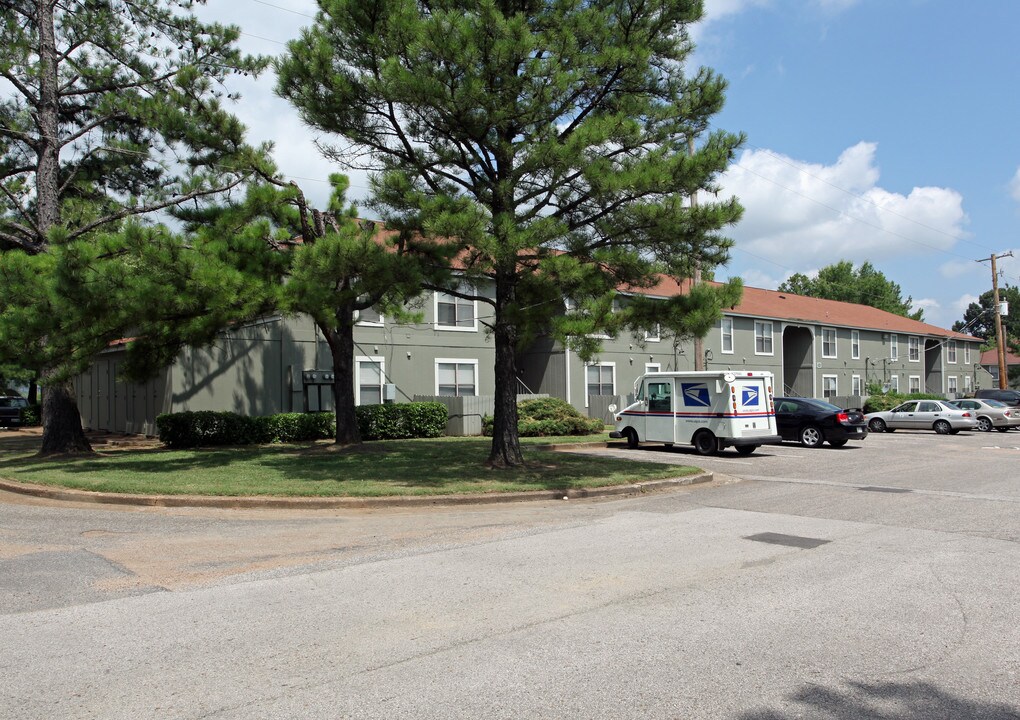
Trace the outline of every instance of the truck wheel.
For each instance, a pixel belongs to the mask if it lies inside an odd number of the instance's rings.
[[[699,430],[691,440],[695,450],[699,455],[705,456],[714,455],[717,451],[717,441],[714,435],[709,430]]]
[[[637,449],[639,446],[639,441],[638,436],[636,432],[633,428],[627,428],[624,432],[626,437],[627,445],[629,449]]]
[[[749,456],[760,446],[756,445],[741,445],[735,447],[738,454],[742,456]]]

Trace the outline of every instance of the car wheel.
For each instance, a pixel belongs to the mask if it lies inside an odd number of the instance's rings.
[[[979,417],[978,420],[977,429],[984,432],[990,432],[993,426],[991,420],[986,417]]]
[[[750,455],[760,446],[756,445],[742,445],[734,447],[739,455],[746,456]]]
[[[874,418],[869,421],[869,427],[870,431],[878,433],[887,431],[887,425],[883,419],[879,418]]]
[[[717,441],[714,435],[709,430],[699,430],[691,440],[695,450],[699,455],[705,456],[714,455],[717,451]]]
[[[633,428],[629,428],[624,431],[627,443],[628,449],[637,449],[639,446],[639,441],[638,436],[636,432]]]
[[[937,420],[933,425],[933,430],[938,434],[943,435],[950,434],[952,430],[952,427],[948,421],[944,420]]]
[[[842,447],[846,445],[848,441],[845,439],[835,439],[828,441],[830,445],[837,448]]]
[[[824,442],[824,437],[820,429],[816,426],[812,425],[808,425],[801,429],[799,436],[800,442],[803,446],[811,448],[819,447]]]

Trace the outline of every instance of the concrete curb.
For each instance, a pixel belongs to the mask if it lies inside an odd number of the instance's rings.
[[[0,479],[0,490],[59,501],[120,505],[163,507],[184,507],[238,509],[341,509],[475,505],[515,502],[614,497],[658,492],[711,481],[714,473],[702,472],[691,476],[600,488],[526,492],[452,495],[377,497],[368,498],[334,497],[295,498],[272,496],[246,496],[240,497],[181,495],[142,495],[85,491],[23,483]]]

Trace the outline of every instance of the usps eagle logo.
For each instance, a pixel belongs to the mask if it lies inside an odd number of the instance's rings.
[[[684,397],[685,406],[707,407],[711,406],[708,387],[706,383],[681,383],[682,393]]]
[[[757,406],[759,397],[759,389],[752,387],[744,387],[742,390],[742,406]]]

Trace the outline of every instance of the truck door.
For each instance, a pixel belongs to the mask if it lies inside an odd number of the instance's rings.
[[[675,442],[674,429],[674,381],[670,379],[657,379],[646,381],[646,396],[648,404],[648,411],[646,417],[646,437],[647,441],[671,443]]]

